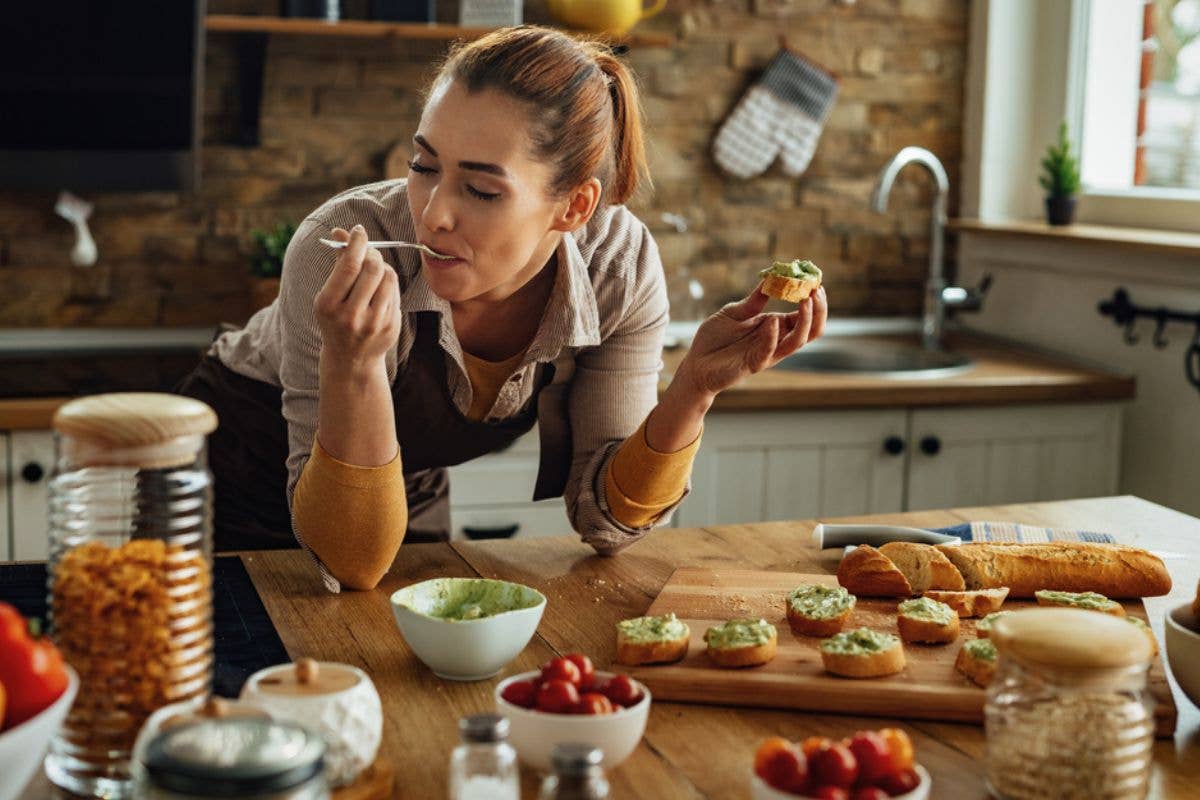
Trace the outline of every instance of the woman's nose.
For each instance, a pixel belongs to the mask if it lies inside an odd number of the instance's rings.
[[[426,228],[432,231],[449,231],[454,229],[454,214],[452,206],[453,202],[451,197],[443,198],[439,187],[435,187],[431,192],[422,214],[422,221]]]

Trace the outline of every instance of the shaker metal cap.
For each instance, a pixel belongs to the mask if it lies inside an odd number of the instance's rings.
[[[236,718],[203,720],[174,727],[159,734],[148,745],[143,761],[149,780],[160,788],[183,794],[205,797],[242,797],[258,793],[281,792],[304,783],[323,771],[326,745],[321,737],[294,723],[261,719]]]
[[[603,753],[601,749],[591,745],[579,743],[563,743],[555,746],[552,756],[552,762],[554,770],[557,774],[572,775],[578,775],[585,774],[599,767],[603,760]]]
[[[1010,655],[1024,661],[1067,669],[1112,669],[1148,664],[1152,658],[1151,645],[1144,632],[1122,618],[1090,610],[1061,608],[1033,608],[1013,612],[997,620],[991,629],[990,636],[1001,655]]]
[[[509,719],[496,714],[480,714],[462,718],[459,722],[460,737],[465,741],[476,743],[490,743],[504,741],[508,737],[510,726]]]

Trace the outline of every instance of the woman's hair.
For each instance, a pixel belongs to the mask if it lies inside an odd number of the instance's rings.
[[[601,42],[575,39],[559,30],[535,26],[521,26],[497,30],[475,41],[454,47],[433,83],[434,88],[453,79],[461,82],[471,93],[493,88],[527,103],[531,110],[529,117],[535,157],[545,159],[555,167],[549,191],[559,195],[596,176],[604,187],[604,201],[624,204],[642,181],[648,182],[638,90],[631,72]]]

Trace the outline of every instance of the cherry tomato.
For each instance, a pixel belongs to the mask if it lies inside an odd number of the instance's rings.
[[[642,699],[642,692],[627,675],[616,675],[607,682],[601,691],[615,704],[626,707],[635,705]]]
[[[836,786],[827,784],[820,786],[813,790],[811,796],[817,800],[849,800],[849,796],[846,789]]]
[[[541,668],[541,680],[545,682],[559,680],[568,682],[579,688],[581,677],[579,668],[571,661],[566,658],[560,657],[551,660]]]
[[[851,797],[851,800],[889,800],[890,796],[885,790],[876,786],[865,786],[857,789]]]
[[[614,707],[609,698],[602,694],[597,692],[586,692],[581,695],[579,703],[574,709],[574,713],[580,714],[591,715],[607,714],[614,713]]]
[[[833,740],[827,737],[811,736],[804,740],[802,744],[802,749],[806,757],[811,758],[818,750],[826,748],[833,744]]]
[[[816,785],[830,784],[847,788],[853,786],[857,779],[859,770],[855,756],[845,744],[833,743],[828,747],[818,750],[810,760],[810,771]]]
[[[580,698],[577,688],[573,683],[563,680],[549,680],[542,683],[538,690],[536,704],[538,710],[554,713],[570,713],[579,702]]]
[[[528,681],[516,681],[506,686],[501,695],[505,701],[524,708],[530,708],[534,707],[537,695],[537,688],[536,683]]]
[[[798,745],[780,737],[772,737],[763,742],[756,753],[755,760],[755,772],[763,780],[775,789],[796,794],[804,794],[808,788],[808,768],[807,761]]]
[[[592,689],[595,684],[595,671],[593,663],[589,657],[583,654],[576,653],[572,653],[565,656],[566,659],[574,664],[578,668],[581,677],[578,685],[581,691],[587,691]]]
[[[859,773],[858,780],[865,784],[874,784],[894,771],[892,767],[892,756],[886,739],[877,731],[857,731],[850,740],[848,747],[858,763]]]
[[[880,783],[880,787],[887,791],[890,796],[896,796],[905,794],[916,789],[920,782],[920,779],[914,769],[909,769],[902,772],[887,776]]]
[[[914,748],[910,737],[904,730],[895,728],[886,728],[878,731],[888,745],[891,762],[890,773],[898,773],[911,770],[914,764]]]

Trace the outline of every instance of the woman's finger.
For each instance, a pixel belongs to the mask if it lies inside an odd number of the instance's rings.
[[[823,335],[827,319],[828,311],[827,295],[824,287],[822,285],[813,296],[813,306],[812,325],[808,335],[807,341],[811,342]]]
[[[367,310],[371,300],[389,268],[383,261],[378,251],[372,248],[368,250],[367,254],[363,261],[361,270],[345,302],[348,314],[355,316]]]
[[[781,338],[773,355],[773,363],[777,363],[781,359],[795,352],[809,340],[811,329],[814,319],[814,301],[810,298],[802,302],[790,321],[792,325],[791,329]]]
[[[773,315],[764,317],[758,332],[748,354],[747,366],[753,374],[761,371],[770,365],[772,356],[778,346],[781,322],[778,316]]]
[[[349,233],[339,228],[334,229],[332,238],[350,243],[341,250],[333,269],[323,287],[336,302],[344,302],[350,293],[362,268],[362,264],[367,250],[367,235],[362,225],[356,225]]]
[[[762,282],[743,300],[729,304],[722,308],[722,313],[736,321],[744,321],[752,318],[760,313],[765,307],[770,298],[761,291]]]

